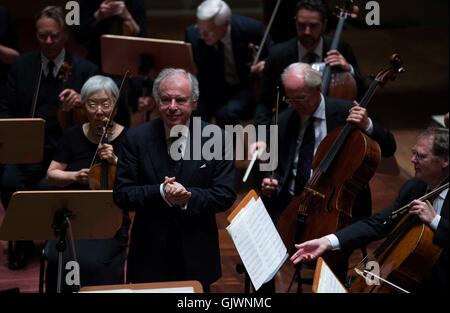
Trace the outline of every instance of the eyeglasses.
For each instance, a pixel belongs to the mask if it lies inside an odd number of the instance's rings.
[[[412,157],[416,159],[418,161],[422,161],[426,159],[429,155],[427,154],[421,154],[419,153],[415,150],[411,150]]]
[[[304,96],[306,97],[296,98],[291,98],[283,97],[282,101],[290,105],[292,105],[306,102],[310,97],[311,96]]]
[[[49,36],[52,40],[56,40],[60,38],[61,36],[61,32],[38,32],[37,34],[37,38],[42,41],[46,40]]]
[[[88,111],[95,112],[100,108],[103,111],[107,111],[111,109],[112,109],[113,105],[112,101],[108,99],[108,100],[95,101],[91,100],[87,101],[86,103],[86,107]]]
[[[176,104],[182,106],[188,104],[190,100],[190,97],[177,97],[163,96],[161,97],[160,98],[160,105],[165,106],[169,106],[172,102],[174,100]]]

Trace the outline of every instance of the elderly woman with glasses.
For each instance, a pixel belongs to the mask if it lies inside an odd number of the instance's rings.
[[[52,185],[66,189],[88,189],[88,176],[89,168],[98,148],[98,159],[105,160],[114,166],[117,162],[117,152],[125,136],[126,129],[114,121],[108,131],[109,143],[105,144],[100,144],[102,133],[106,119],[114,117],[114,107],[119,95],[119,89],[112,79],[102,76],[93,76],[83,85],[80,96],[88,118],[87,123],[66,130],[61,140],[48,170],[48,181]],[[114,238],[103,240],[75,240],[75,248],[80,268],[80,286],[116,284],[122,283],[123,277],[123,272],[126,256],[126,247],[128,240],[128,230],[130,222],[128,216],[124,216],[122,226],[117,232]],[[55,241],[49,241],[46,246],[44,252],[48,260],[48,264],[46,272],[46,292],[55,292],[57,277],[57,254]],[[62,291],[74,291],[76,286],[67,286],[63,280]],[[66,248],[63,265],[72,260]],[[63,272],[63,279],[67,273]]]

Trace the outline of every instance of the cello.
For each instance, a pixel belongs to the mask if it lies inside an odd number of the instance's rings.
[[[350,223],[352,218],[352,209],[354,200],[359,191],[366,185],[374,174],[381,156],[380,147],[375,141],[349,123],[342,128],[337,128],[328,134],[320,144],[318,148],[312,164],[313,173],[300,195],[296,196],[283,211],[277,223],[277,227],[284,242],[288,249],[293,248],[296,240],[305,241],[324,236],[344,227]],[[401,65],[401,58],[397,53],[391,56],[391,67],[380,72],[373,81],[361,102],[361,107],[366,107],[377,89],[385,85],[388,80],[394,80],[397,74],[405,71]]]
[[[350,72],[336,71],[332,71],[331,66],[325,63],[313,63],[312,67],[322,73],[322,91],[323,95],[348,100],[352,100],[356,98],[357,94],[357,86],[354,78]],[[355,18],[359,10],[357,6],[353,6],[353,0],[345,0],[343,7],[336,6],[336,14],[339,19],[333,39],[329,50],[337,50],[346,19],[349,17]]]
[[[384,293],[401,292],[408,293],[416,286],[431,272],[434,265],[442,252],[442,248],[433,243],[433,238],[434,234],[430,227],[426,225],[415,215],[408,214],[410,208],[410,204],[403,207],[392,212],[387,218],[383,224],[391,223],[401,217],[401,219],[393,230],[387,237],[375,250],[372,256],[367,256],[353,269],[359,274],[352,282],[348,292],[355,293]],[[418,199],[424,201],[433,199],[449,186],[448,176],[441,185],[435,189]],[[367,283],[367,280],[373,281],[378,278],[379,283]],[[378,274],[372,273],[375,269],[375,264],[377,264],[377,270]],[[359,265],[364,265],[363,269],[357,269]],[[367,262],[370,258],[371,262]]]

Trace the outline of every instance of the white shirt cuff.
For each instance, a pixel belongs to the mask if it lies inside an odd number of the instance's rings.
[[[430,224],[430,227],[435,231],[437,230],[441,217],[440,215],[436,215]]]
[[[353,76],[355,76],[355,72],[353,66],[350,64],[349,63],[350,69],[350,74]]]
[[[163,182],[160,186],[160,194],[164,201],[171,207],[174,206],[166,199],[164,191],[164,184]]]
[[[369,122],[369,124],[367,128],[365,129],[365,133],[369,135],[372,135],[374,126],[373,127],[373,123],[371,119],[372,118],[368,118]]]
[[[336,235],[332,234],[328,235],[324,237],[326,238],[330,241],[332,248],[333,252],[335,250],[340,250],[340,243]]]

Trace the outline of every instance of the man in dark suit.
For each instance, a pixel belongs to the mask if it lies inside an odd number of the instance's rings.
[[[449,292],[449,279],[448,255],[449,243],[449,219],[448,188],[440,192],[435,198],[425,201],[418,200],[428,191],[436,189],[446,178],[448,182],[449,164],[448,146],[449,142],[448,129],[436,128],[428,128],[417,137],[416,143],[412,149],[412,156],[411,160],[415,169],[415,178],[407,181],[402,187],[397,198],[392,205],[379,213],[349,226],[333,234],[309,241],[296,246],[297,250],[290,259],[295,263],[314,260],[328,250],[336,250],[340,249],[349,252],[356,248],[387,236],[394,229],[400,218],[385,224],[392,212],[397,209],[409,204],[410,208],[409,213],[415,215],[428,227],[434,232],[433,243],[443,249],[428,276],[420,283],[416,290],[408,291],[427,292]]]
[[[27,165],[9,165],[5,167],[0,183],[2,192],[1,196],[4,207],[8,206],[10,198],[15,191],[36,188],[45,176],[57,144],[62,134],[62,129],[58,123],[57,116],[58,109],[69,112],[75,107],[81,105],[79,91],[86,80],[98,72],[98,68],[89,62],[71,55],[64,48],[67,41],[67,33],[65,29],[63,10],[58,7],[51,6],[43,9],[37,17],[36,22],[37,39],[40,47],[40,51],[23,55],[14,62],[8,76],[5,95],[0,98],[0,118],[26,118],[31,117],[42,118],[46,121],[44,143],[44,157],[40,163]],[[9,267],[13,269],[25,266],[27,259],[21,256],[14,260],[10,259]],[[38,89],[38,81],[40,81],[40,86]],[[33,102],[36,96],[37,101]]]
[[[365,108],[360,107],[359,103],[324,97],[321,93],[321,75],[307,64],[303,63],[293,63],[281,74],[286,96],[283,100],[290,105],[279,117],[278,144],[280,148],[279,153],[278,166],[275,172],[275,177],[263,178],[261,187],[264,201],[275,221],[295,196],[299,195],[310,176],[312,171],[312,161],[319,144],[327,135],[332,130],[343,125],[347,122],[351,123],[375,140],[380,146],[382,155],[386,157],[392,156],[396,149],[395,139],[389,131],[370,119]],[[352,210],[354,218],[371,215],[371,194],[368,184],[357,196]],[[346,266],[346,264],[339,264],[339,269]]]
[[[206,0],[201,3],[197,10],[197,24],[189,27],[186,32],[185,40],[192,45],[194,60],[198,69],[198,78],[200,85],[200,99],[197,113],[206,121],[210,121],[213,116],[219,126],[238,124],[240,120],[251,117],[255,106],[255,95],[250,72],[257,73],[262,70],[264,63],[260,62],[252,67],[253,58],[250,45],[259,45],[263,36],[264,32],[262,23],[250,18],[233,14],[227,4],[220,0]],[[266,49],[261,56],[265,57]]]
[[[330,48],[332,39],[324,36],[323,34],[326,28],[327,20],[327,11],[325,6],[321,0],[303,0],[298,3],[296,10],[295,17],[297,32],[297,37],[282,43],[277,44],[272,47],[266,60],[265,66],[262,78],[262,93],[257,105],[254,117],[254,123],[266,125],[271,122],[272,112],[276,98],[277,86],[282,87],[281,78],[281,74],[284,69],[292,63],[301,62],[310,64],[317,62],[324,62],[337,69],[351,73],[356,81],[358,89],[358,99],[360,99],[364,93],[364,80],[360,72],[359,67],[351,47],[344,42],[340,42],[337,50],[330,51]]]
[[[161,118],[142,125],[128,132],[120,154],[114,191],[114,202],[125,211],[136,210],[131,236],[130,247],[127,265],[128,281],[133,283],[181,280],[199,280],[207,291],[210,284],[217,280],[221,274],[218,232],[214,213],[225,211],[230,208],[236,197],[234,189],[234,162],[224,158],[226,150],[220,138],[211,138],[220,141],[222,155],[207,161],[204,155],[196,157],[210,138],[198,138],[207,125],[198,118],[191,119],[192,112],[195,108],[199,93],[197,80],[194,76],[181,69],[166,69],[161,72],[154,83],[153,96],[160,112]],[[181,128],[181,138],[170,137]],[[218,129],[220,134],[224,134],[217,126],[209,125]]]

